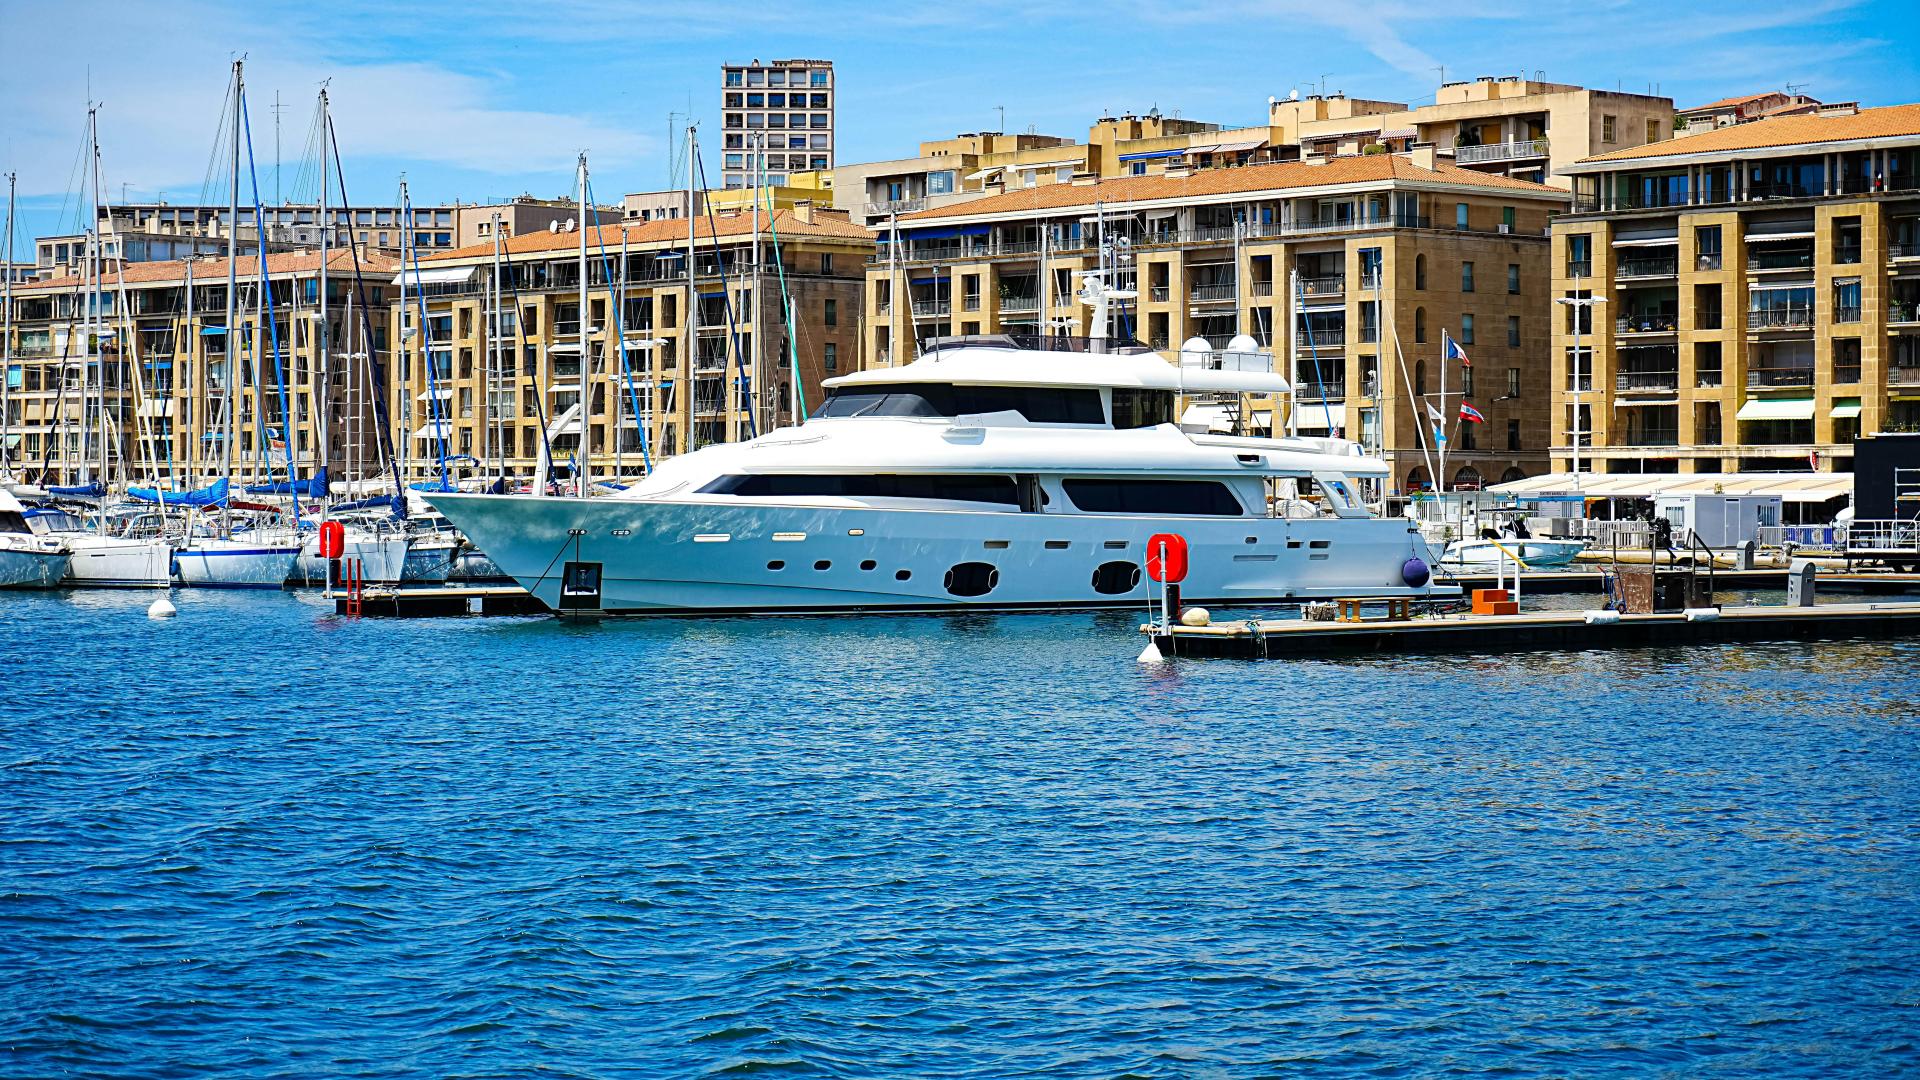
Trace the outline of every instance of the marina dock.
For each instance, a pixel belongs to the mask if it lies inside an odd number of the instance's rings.
[[[370,586],[360,590],[357,596],[342,589],[333,597],[337,615],[391,618],[540,615],[549,612],[544,603],[517,585],[498,586]]]
[[[1234,620],[1203,627],[1142,625],[1164,657],[1282,659],[1311,655],[1386,653],[1444,653],[1454,655],[1494,651],[1570,649],[1781,640],[1813,640],[1920,635],[1920,603],[1865,603],[1798,607],[1771,606],[1647,614],[1627,614],[1560,611],[1499,615],[1453,615],[1396,620],[1370,619],[1358,622]]]

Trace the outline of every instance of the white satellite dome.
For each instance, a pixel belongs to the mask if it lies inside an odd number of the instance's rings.
[[[1204,337],[1196,336],[1186,340],[1179,349],[1182,354],[1205,354],[1213,351],[1210,342]]]
[[[1258,343],[1252,336],[1245,334],[1240,334],[1233,337],[1229,342],[1225,351],[1232,353],[1256,353],[1260,350]]]

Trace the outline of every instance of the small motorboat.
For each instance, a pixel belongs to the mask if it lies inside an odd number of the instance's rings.
[[[67,576],[71,561],[71,553],[60,538],[35,531],[25,515],[24,507],[10,491],[0,490],[0,588],[54,588]]]
[[[1565,567],[1589,546],[1585,539],[1495,538],[1483,537],[1458,540],[1448,545],[1442,559],[1443,566],[1451,567],[1494,567],[1504,559],[1510,562],[1516,560],[1529,569]]]

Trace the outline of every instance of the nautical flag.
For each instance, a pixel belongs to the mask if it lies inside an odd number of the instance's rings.
[[[1485,423],[1485,417],[1475,408],[1463,401],[1460,405],[1459,419],[1475,423]]]
[[[1426,408],[1430,418],[1437,427],[1444,424],[1445,418],[1438,408],[1431,402],[1426,402]]]
[[[1434,431],[1436,442],[1439,444],[1444,444],[1448,441],[1445,433],[1443,427],[1436,425]]]
[[[1458,359],[1464,367],[1471,367],[1471,360],[1458,343],[1447,334],[1443,334],[1444,341],[1443,346],[1443,359]]]

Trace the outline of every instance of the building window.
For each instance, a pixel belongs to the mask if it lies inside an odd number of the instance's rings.
[[[1474,293],[1474,263],[1470,261],[1463,261],[1461,265],[1461,293]]]
[[[1521,447],[1521,421],[1517,419],[1509,419],[1507,423],[1507,450],[1512,451],[1519,451]]]
[[[928,174],[927,181],[927,191],[929,195],[950,194],[954,189],[954,173],[950,171],[940,171]]]
[[[1510,366],[1507,370],[1507,387],[1506,398],[1517,399],[1520,395],[1520,368]]]
[[[1423,307],[1415,308],[1414,319],[1414,338],[1416,343],[1426,343],[1426,314]]]
[[[1861,317],[1861,279],[1857,278],[1835,279],[1833,305],[1834,310],[1833,321],[1839,323],[1859,322]]]
[[[829,342],[824,344],[824,368],[826,372],[832,373],[838,371],[837,350],[837,343]]]
[[[1462,314],[1461,318],[1460,339],[1460,344],[1471,344],[1475,343],[1474,330],[1474,316],[1470,314]]]
[[[1147,172],[1147,163],[1144,161],[1136,161],[1131,163],[1130,169],[1131,175],[1138,176],[1144,176]],[[1032,174],[1026,174],[1030,179]]]
[[[1414,288],[1421,290],[1426,289],[1426,260],[1424,254],[1417,254],[1414,263],[1415,277]]]
[[[820,272],[824,275],[832,275],[834,266],[833,253],[821,253],[820,258]]]
[[[1474,369],[1469,365],[1463,363],[1461,371],[1461,392],[1463,396],[1470,397],[1474,395]]]
[[[1646,143],[1652,143],[1660,140],[1661,133],[1660,122],[1656,119],[1648,119],[1646,122]]]
[[[837,299],[828,298],[824,300],[823,315],[823,324],[830,327],[837,326]]]
[[[1695,227],[1696,268],[1703,271],[1720,269],[1722,254],[1720,225]]]
[[[1457,230],[1466,230],[1469,226],[1469,205],[1463,202],[1456,204],[1455,224]]]
[[[1508,318],[1508,348],[1520,348],[1521,340],[1521,321],[1519,316],[1511,314]]]
[[[743,81],[744,71],[737,69],[728,69],[725,74],[725,85],[729,87],[738,87],[743,85]]]
[[[1617,124],[1616,115],[1603,115],[1602,122],[1602,141],[1609,143],[1615,142],[1617,137],[1616,128]]]
[[[1425,359],[1416,360],[1414,371],[1414,397],[1424,397],[1426,393],[1426,366]],[[1417,323],[1422,320],[1417,317]],[[1424,313],[1417,313],[1418,317]]]
[[[811,86],[826,88],[829,84],[829,73],[824,70],[813,70],[811,73]]]
[[[1510,295],[1518,295],[1521,291],[1521,269],[1519,264],[1509,264],[1507,271],[1507,290]]]
[[[1512,232],[1515,225],[1516,209],[1512,206],[1502,206],[1502,224],[1505,231]]]

